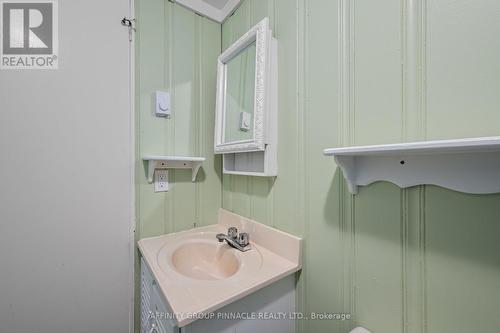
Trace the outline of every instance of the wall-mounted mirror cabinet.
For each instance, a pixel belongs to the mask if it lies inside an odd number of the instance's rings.
[[[214,149],[216,154],[223,154],[223,173],[262,176],[277,176],[277,44],[269,27],[269,21],[266,17],[241,37],[218,57],[218,68],[215,133]]]

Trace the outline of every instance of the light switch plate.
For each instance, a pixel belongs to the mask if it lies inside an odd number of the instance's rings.
[[[170,95],[168,92],[160,91],[156,91],[155,94],[155,115],[159,117],[169,117],[171,114],[171,102]]]
[[[251,120],[252,116],[250,113],[246,112],[240,112],[240,119],[239,124],[240,130],[246,132],[249,130],[250,130],[251,124]]]

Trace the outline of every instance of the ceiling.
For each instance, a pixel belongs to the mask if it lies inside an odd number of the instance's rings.
[[[234,12],[239,5],[242,0],[176,0],[175,2],[204,16],[221,23],[230,15]]]
[[[217,8],[218,9],[223,9],[225,5],[230,1],[228,0],[200,0],[207,3],[212,6]]]

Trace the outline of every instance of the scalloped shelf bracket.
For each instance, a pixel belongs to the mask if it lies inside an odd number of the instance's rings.
[[[192,169],[192,181],[195,182],[197,174],[202,164],[205,159],[204,157],[193,157],[171,156],[145,156],[142,160],[147,162],[147,180],[149,184],[153,183],[154,173],[155,169]]]
[[[500,193],[500,137],[486,137],[467,139],[432,141],[369,146],[334,148],[324,150],[325,156],[333,156],[335,161],[342,171],[350,192],[354,194],[358,193],[358,186],[365,186],[377,181],[389,181],[403,188],[425,184],[431,184],[466,193],[483,194]]]

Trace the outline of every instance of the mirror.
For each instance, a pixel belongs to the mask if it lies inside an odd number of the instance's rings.
[[[235,142],[243,140],[251,140],[253,137],[253,127],[251,124],[253,118],[254,112],[255,80],[255,53],[256,49],[255,42],[248,46],[239,54],[229,61],[226,66],[227,74],[226,90],[225,95],[226,95],[224,109],[225,107],[224,138],[224,142]]]
[[[265,151],[266,139],[267,114],[269,102],[270,76],[270,49],[272,37],[267,17],[265,18],[241,37],[218,57],[218,63],[215,136],[215,153]]]

